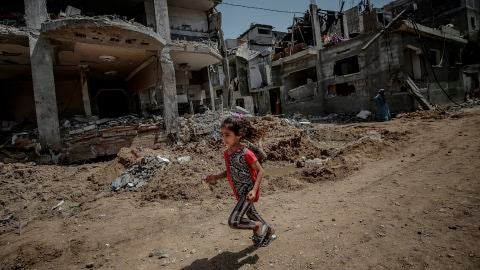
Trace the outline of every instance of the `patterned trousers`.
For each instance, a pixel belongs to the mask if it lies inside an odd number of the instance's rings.
[[[233,229],[251,230],[255,229],[256,222],[260,222],[268,225],[266,221],[262,218],[256,210],[252,202],[247,199],[248,192],[254,187],[250,184],[246,184],[237,189],[240,197],[228,220],[229,227]]]

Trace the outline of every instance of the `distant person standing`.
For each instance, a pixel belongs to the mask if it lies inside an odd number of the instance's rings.
[[[391,120],[391,116],[389,106],[385,96],[385,91],[384,89],[380,89],[377,95],[373,98],[377,105],[377,120],[382,121],[387,121]]]

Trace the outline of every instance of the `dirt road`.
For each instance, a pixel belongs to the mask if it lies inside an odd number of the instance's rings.
[[[330,181],[301,181],[294,179],[302,175],[297,168],[278,169],[281,163],[268,163],[271,175],[267,185],[280,178],[291,179],[295,188],[275,188],[266,193],[257,207],[263,216],[276,226],[279,238],[269,248],[251,249],[249,232],[230,230],[225,222],[234,203],[223,191],[219,199],[206,188],[200,200],[145,200],[145,192],[114,194],[99,190],[81,205],[80,209],[68,214],[45,214],[33,220],[19,233],[19,228],[4,231],[0,236],[0,261],[3,269],[252,269],[480,269],[480,108],[474,108],[435,119],[431,117],[401,118],[389,123],[371,123],[348,125],[343,129],[376,130],[381,129],[398,135],[390,144],[377,146],[362,154],[363,148],[344,157],[345,162],[354,168],[348,173],[332,168]]]

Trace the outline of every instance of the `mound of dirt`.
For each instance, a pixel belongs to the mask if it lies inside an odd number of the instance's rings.
[[[49,217],[56,214],[68,215],[84,203],[95,199],[98,194],[108,189],[108,186],[113,178],[113,175],[119,174],[124,166],[107,162],[103,162],[92,165],[68,166],[31,165],[14,163],[10,164],[0,164],[0,184],[2,187],[0,190],[0,219],[12,215],[11,219],[0,227],[0,233],[14,229],[19,225],[11,221],[21,220],[24,225],[35,219],[45,217]],[[64,203],[61,208],[62,211],[53,211],[53,207],[63,201]]]
[[[293,137],[277,140],[273,140],[268,143],[265,143],[265,151],[267,154],[268,160],[273,161],[286,161],[293,162],[297,161],[300,157],[305,157],[308,159],[313,159],[322,157],[326,157],[331,155],[331,151],[327,149],[323,149],[319,147],[307,136],[303,134],[298,135]]]

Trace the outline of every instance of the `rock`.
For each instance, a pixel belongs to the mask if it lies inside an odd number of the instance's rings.
[[[366,120],[372,115],[372,112],[371,112],[367,110],[363,110],[359,112],[356,116],[356,117],[361,119]]]
[[[251,114],[250,112],[242,107],[238,106],[234,107],[232,111],[237,112],[235,113],[246,114],[248,115]]]
[[[130,174],[126,173],[127,174],[123,174],[113,181],[111,187],[113,191],[117,191],[126,186],[132,181],[132,177]]]
[[[169,258],[169,255],[162,250],[158,249],[154,249],[153,251],[152,249],[152,253],[151,251],[148,256],[151,257],[157,257],[159,259]]]
[[[158,155],[158,156],[155,157],[162,163],[167,164],[171,163],[171,161],[169,159],[162,157]]]
[[[71,124],[69,120],[65,120],[62,125],[64,128],[70,128],[71,126]]]
[[[94,267],[94,263],[87,263],[85,267],[89,269],[93,268]]]
[[[182,164],[190,162],[192,160],[191,156],[181,156],[183,157],[179,157],[178,156],[177,161]]]
[[[14,215],[12,214],[7,215],[5,218],[4,218],[0,220],[0,224],[6,224],[10,222],[10,221],[14,219]]]
[[[305,167],[306,164],[304,160],[297,160],[296,165],[297,168],[301,168]]]
[[[161,266],[165,266],[169,264],[170,264],[170,260],[166,258],[161,259],[161,263],[160,261]]]
[[[447,227],[452,230],[457,230],[457,226],[453,225]]]

